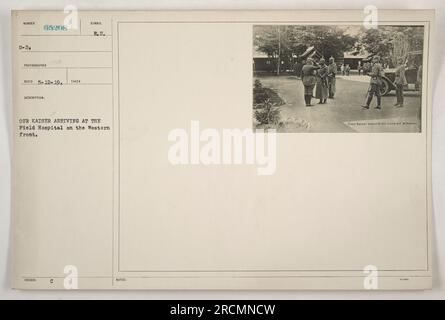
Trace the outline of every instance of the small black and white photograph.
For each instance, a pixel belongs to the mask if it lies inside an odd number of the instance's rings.
[[[410,25],[380,25],[374,28],[368,28],[363,25],[254,25],[253,33],[253,129],[274,129],[278,132],[289,133],[310,132],[325,133],[383,133],[387,132],[410,133],[421,132],[422,96],[422,79],[424,55],[424,26]]]

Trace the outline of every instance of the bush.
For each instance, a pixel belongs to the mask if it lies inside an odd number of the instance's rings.
[[[255,116],[256,121],[261,125],[278,125],[280,121],[280,114],[279,107],[278,107],[268,99],[262,103],[258,104],[254,114]]]
[[[280,127],[280,111],[278,106],[285,103],[273,89],[263,87],[262,83],[257,79],[254,83],[253,91],[254,111],[255,122],[255,126],[260,125],[269,128]]]
[[[270,98],[264,89],[260,80],[256,79],[254,83],[253,94],[253,98],[254,104],[259,104],[264,102],[268,99]]]
[[[256,105],[263,103],[267,100],[269,100],[273,103],[278,106],[282,105],[285,103],[277,93],[272,89],[263,87],[263,86],[260,80],[256,79],[254,83],[253,92],[253,101],[255,109],[257,107]]]

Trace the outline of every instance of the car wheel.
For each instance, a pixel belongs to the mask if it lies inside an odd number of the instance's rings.
[[[391,91],[389,83],[386,79],[382,79],[382,84],[380,88],[380,92],[382,96],[385,96],[386,95]]]

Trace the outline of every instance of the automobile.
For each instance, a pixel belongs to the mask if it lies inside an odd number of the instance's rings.
[[[422,61],[422,50],[408,52],[406,62],[406,68],[405,72],[407,83],[408,84],[404,87],[404,91],[414,91],[418,90],[417,75],[419,67]],[[387,95],[392,91],[396,89],[394,84],[395,78],[395,72],[396,68],[384,68],[384,74],[382,78],[382,85],[380,90],[382,96]],[[363,59],[363,63],[371,63],[373,55],[371,55]]]

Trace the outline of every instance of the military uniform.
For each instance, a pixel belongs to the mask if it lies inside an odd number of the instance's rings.
[[[316,92],[316,98],[320,99],[320,103],[325,103],[328,96],[328,84],[327,82],[328,68],[326,65],[322,65],[317,71],[317,75]]]
[[[328,79],[327,77],[328,83],[328,88],[329,98],[333,99],[335,94],[336,88],[336,82],[337,66],[334,61],[328,65],[328,75],[327,73]]]
[[[374,95],[376,96],[377,100],[377,104],[376,108],[379,109],[381,108],[381,94],[380,90],[382,85],[383,67],[382,66],[379,62],[375,62],[372,66],[369,74],[371,77],[370,83],[370,87],[368,91],[367,101],[365,106],[362,107],[367,108],[369,108],[371,102]]]
[[[306,106],[310,106],[311,104],[311,99],[313,95],[313,93],[314,87],[317,81],[316,72],[316,71],[319,67],[309,64],[307,64],[303,66],[302,71],[302,82],[304,86],[304,94],[305,98]]]
[[[396,87],[396,91],[397,101],[396,106],[403,106],[404,102],[403,89],[407,82],[405,74],[405,69],[404,65],[401,65],[396,68],[395,73],[395,79],[394,83]]]

